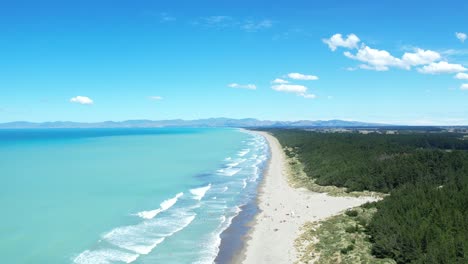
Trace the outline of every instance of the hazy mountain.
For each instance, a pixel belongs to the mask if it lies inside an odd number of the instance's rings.
[[[219,118],[210,118],[208,119],[186,120],[179,119],[169,120],[160,120],[156,121],[152,120],[130,120],[118,122],[110,121],[91,123],[86,123],[62,121],[38,123],[28,122],[23,121],[6,123],[0,124],[0,129],[42,128],[132,128],[171,127],[243,127],[247,128],[258,127],[363,127],[390,126],[386,124],[380,124],[351,121],[336,120],[320,121],[301,120],[299,121],[277,121],[261,120],[250,118],[241,119]]]

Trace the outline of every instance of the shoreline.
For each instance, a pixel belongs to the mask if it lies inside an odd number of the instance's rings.
[[[243,239],[243,245],[238,255],[236,253],[230,263],[237,264],[280,263],[293,263],[298,260],[298,254],[295,247],[295,240],[299,237],[301,228],[305,223],[322,220],[348,209],[376,199],[371,197],[334,197],[324,193],[317,193],[301,188],[294,188],[289,185],[287,177],[287,169],[283,151],[279,142],[275,137],[266,132],[256,131],[250,131],[262,136],[268,141],[270,154],[268,162],[263,171],[263,177],[258,185],[256,201],[258,209],[257,213],[247,226],[248,230]]]
[[[270,159],[270,152],[268,148],[267,159],[263,162],[260,168],[261,172],[257,181],[255,181],[255,185],[254,191],[249,192],[249,198],[247,202],[239,207],[240,211],[236,216],[232,218],[230,224],[220,235],[221,240],[218,249],[218,253],[212,263],[219,264],[232,263],[245,248],[245,237],[247,236],[252,228],[252,223],[259,212],[258,203],[258,192],[263,181],[264,173],[268,166],[268,163]],[[240,128],[240,130],[250,134],[256,134],[254,131]],[[269,147],[268,142],[264,143]]]

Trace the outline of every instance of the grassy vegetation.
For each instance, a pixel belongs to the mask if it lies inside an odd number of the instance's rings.
[[[342,214],[332,217],[325,221],[321,222],[311,222],[306,224],[303,228],[303,232],[296,241],[296,246],[299,250],[299,263],[338,264],[372,263],[379,264],[392,264],[397,263],[391,259],[379,259],[371,255],[372,244],[370,241],[370,237],[365,231],[367,226],[371,219],[372,215],[376,212],[377,208],[369,208],[359,207]]]

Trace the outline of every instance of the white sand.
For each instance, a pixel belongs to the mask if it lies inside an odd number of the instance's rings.
[[[264,132],[256,132],[266,138],[269,144],[271,153],[271,158],[261,186],[259,192],[258,204],[261,211],[257,216],[254,224],[246,243],[243,254],[236,262],[247,264],[259,264],[264,263],[273,264],[292,263],[296,261],[297,254],[294,245],[294,241],[300,234],[300,227],[309,221],[322,220],[338,213],[348,208],[358,206],[366,202],[375,200],[370,197],[353,198],[351,197],[333,197],[323,193],[316,193],[302,188],[298,189],[292,188],[287,181],[283,153],[280,145],[276,138]]]

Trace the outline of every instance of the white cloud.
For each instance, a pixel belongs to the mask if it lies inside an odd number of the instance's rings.
[[[430,64],[418,69],[418,72],[425,74],[433,74],[452,73],[457,73],[467,71],[468,69],[463,66],[464,65],[458,64],[451,64],[445,61],[441,61],[436,63],[434,62]]]
[[[272,83],[279,84],[285,84],[289,83],[288,81],[283,79],[277,78],[276,79],[272,81]]]
[[[364,64],[358,65],[357,68],[369,70],[382,71],[388,71],[391,67],[395,67],[410,70],[412,67],[426,65],[426,66],[422,68],[426,68],[432,64],[441,60],[442,56],[439,52],[417,48],[413,48],[415,52],[405,52],[401,58],[393,56],[389,51],[376,49],[367,46],[363,42],[359,48],[357,44],[361,41],[359,39],[355,34],[348,35],[347,39],[343,39],[342,34],[335,34],[330,39],[322,40],[329,46],[331,50],[335,50],[339,47],[356,48],[359,50],[354,54],[349,51],[344,52],[345,57],[362,62]],[[419,71],[423,73],[431,69],[420,69]],[[355,70],[356,67],[348,67],[347,70]]]
[[[166,13],[160,13],[159,15],[161,23],[162,22],[171,22],[176,20],[176,18]]]
[[[153,100],[158,101],[163,99],[163,97],[159,96],[150,96],[149,99]]]
[[[447,49],[442,51],[441,50],[441,54],[448,56],[459,56],[468,55],[468,49]]]
[[[390,66],[401,67],[406,68],[404,62],[400,59],[394,57],[387,51],[383,50],[373,49],[367,46],[362,46],[355,55],[348,51],[344,52],[345,57],[367,63],[358,67],[365,69],[381,71],[387,71]]]
[[[197,20],[192,22],[193,25],[203,26],[205,27],[221,29],[230,28],[243,30],[247,32],[254,32],[270,28],[274,25],[273,21],[268,19],[259,20],[245,19],[235,17],[220,15],[212,16],[202,17]]]
[[[462,84],[460,87],[461,90],[468,90],[468,83],[466,84]]]
[[[235,88],[248,89],[255,90],[257,88],[256,85],[252,84],[245,84],[245,85],[234,83],[230,83],[232,84],[228,84],[228,87]]]
[[[402,58],[403,62],[407,67],[421,65],[429,64],[436,61],[441,59],[441,55],[437,52],[429,50],[424,50],[419,48],[418,47],[414,53],[407,53],[409,52],[404,53],[403,57]]]
[[[464,42],[467,38],[467,34],[465,33],[460,32],[456,32],[455,34],[458,40],[459,39],[463,44]]]
[[[302,94],[299,96],[303,96],[304,98],[311,99],[315,99],[317,96],[314,94]]]
[[[271,88],[276,91],[289,93],[293,93],[299,96],[309,99],[313,99],[317,97],[316,95],[307,93],[308,88],[307,87],[302,85],[286,84],[281,84],[277,85],[273,85]]]
[[[258,22],[250,20],[246,21],[242,26],[243,29],[251,32],[263,29],[265,29],[269,28],[273,26],[273,22],[271,20],[265,19],[266,20],[258,21]]]
[[[468,74],[466,73],[460,73],[456,74],[455,78],[458,79],[464,80],[468,80]]]
[[[74,103],[78,103],[84,105],[89,105],[93,104],[93,100],[88,97],[84,96],[77,96],[72,98],[71,97],[70,102]]]
[[[289,73],[287,76],[292,79],[297,80],[317,80],[320,79],[316,76],[312,75],[306,75],[299,73]]]
[[[395,57],[385,50],[381,50],[370,48],[369,46],[363,45],[355,55],[348,51],[344,52],[345,57],[366,63],[358,66],[359,68],[368,70],[385,71],[389,70],[390,67],[395,67],[410,70],[412,66],[427,65],[417,70],[421,73],[450,73],[464,71],[464,66],[457,64],[449,64],[443,61],[439,62],[436,62],[442,58],[440,53],[430,50],[425,50],[418,48],[413,52],[405,52],[401,58]]]
[[[208,16],[210,17],[205,17],[201,19],[207,24],[212,25],[217,25],[225,23],[229,21],[232,21],[232,17],[228,16]]]
[[[307,91],[307,87],[303,86],[303,85],[285,84],[279,84],[281,85],[276,85],[272,86],[272,89],[277,91],[284,92],[300,94],[305,94]]]
[[[355,34],[351,34],[347,35],[346,39],[343,39],[343,38],[342,34],[336,34],[331,37],[331,38],[327,39],[323,39],[322,41],[327,44],[332,51],[334,51],[339,47],[344,47],[350,49],[358,48],[358,44],[360,40]]]

